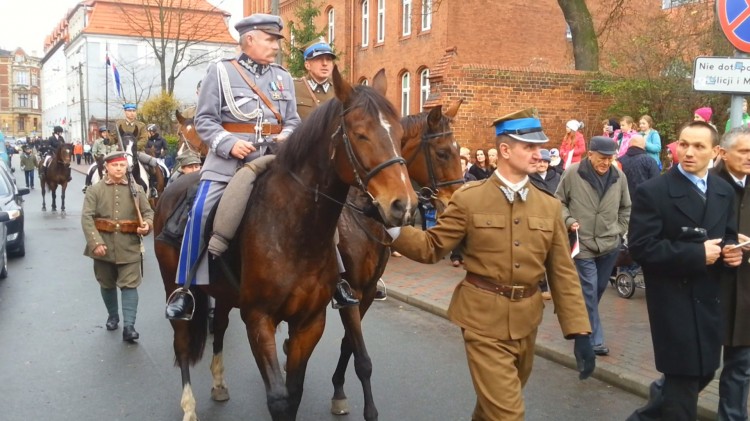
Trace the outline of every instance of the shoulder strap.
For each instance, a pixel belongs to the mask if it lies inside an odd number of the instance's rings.
[[[310,95],[313,101],[315,109],[319,106],[320,102],[311,87],[306,77],[302,77],[302,81]]]
[[[239,74],[248,85],[259,97],[270,110],[278,120],[279,124],[283,124],[283,120],[281,115],[276,109],[271,101],[260,91],[255,83],[251,81],[242,68],[236,59],[230,60],[231,64],[235,67]]]

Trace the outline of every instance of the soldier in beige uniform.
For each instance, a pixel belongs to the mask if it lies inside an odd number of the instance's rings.
[[[119,314],[116,288],[120,288],[123,314],[123,340],[131,342],[139,338],[139,334],[134,329],[138,303],[137,289],[142,279],[142,237],[150,232],[153,225],[153,213],[143,189],[138,184],[132,183],[138,194],[134,198],[126,177],[127,161],[125,152],[118,151],[108,154],[105,158],[107,173],[104,179],[87,189],[81,219],[83,230],[86,240],[85,255],[94,259],[94,274],[100,285],[101,294],[109,315],[106,324],[107,330],[116,330],[119,322]],[[136,207],[136,201],[140,212]]]
[[[114,136],[119,136],[120,129],[125,133],[133,133],[137,127],[138,132],[137,141],[137,151],[143,151],[148,140],[148,135],[145,124],[137,120],[137,108],[135,104],[131,103],[127,103],[123,105],[125,117],[124,119],[118,119],[115,124]]]
[[[330,46],[322,37],[307,44],[302,51],[305,61],[304,65],[307,72],[305,76],[294,80],[297,107],[297,111],[300,117],[303,121],[319,106],[325,102],[335,97],[334,87],[329,79],[333,68],[336,56]]]
[[[528,182],[528,174],[533,173],[540,158],[539,147],[547,141],[534,109],[529,109],[508,115],[495,121],[498,168],[487,180],[466,185],[454,194],[447,208],[434,227],[424,231],[411,227],[391,228],[387,231],[394,238],[393,247],[405,256],[420,262],[435,263],[462,243],[467,275],[455,289],[448,311],[449,319],[462,328],[468,362],[478,400],[472,417],[474,421],[524,420],[523,388],[531,373],[537,329],[542,319],[544,303],[537,286],[546,272],[558,319],[565,339],[575,338],[574,354],[577,360],[581,379],[587,378],[594,371],[595,357],[588,337],[591,329],[576,270],[571,258],[567,232],[562,220],[561,202]]]

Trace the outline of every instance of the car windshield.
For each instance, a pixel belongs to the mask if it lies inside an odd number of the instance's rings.
[[[12,196],[13,189],[10,181],[5,171],[0,170],[0,197]]]

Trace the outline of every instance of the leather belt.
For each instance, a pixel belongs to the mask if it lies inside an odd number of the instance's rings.
[[[237,133],[256,134],[256,125],[251,123],[238,123],[226,122],[222,123],[222,127],[226,130],[230,132]],[[270,135],[279,134],[282,130],[282,126],[278,124],[263,123],[261,127],[261,134],[265,136]]]
[[[94,220],[96,229],[101,232],[106,232],[111,233],[115,232],[126,233],[130,233],[135,234],[139,225],[137,221],[129,220],[114,220],[103,218],[95,218]]]
[[[518,301],[521,299],[533,296],[538,291],[538,285],[515,285],[497,284],[488,278],[468,271],[465,279],[467,282],[478,288],[499,294],[508,298],[512,301]]]

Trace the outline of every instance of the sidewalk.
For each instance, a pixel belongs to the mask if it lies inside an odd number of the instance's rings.
[[[638,289],[630,300],[618,296],[611,284],[600,302],[600,312],[605,334],[605,341],[610,350],[609,356],[598,357],[594,377],[647,399],[649,384],[662,375],[655,370],[645,297],[645,290]],[[447,259],[432,265],[420,264],[403,257],[391,257],[383,277],[390,298],[400,300],[445,318],[454,287],[463,278],[465,271],[461,268],[454,268]],[[536,354],[574,369],[576,365],[573,353],[573,343],[563,338],[551,301],[546,301],[544,318],[539,328],[536,345]],[[718,403],[718,380],[715,379],[699,396],[699,418],[715,420]]]

